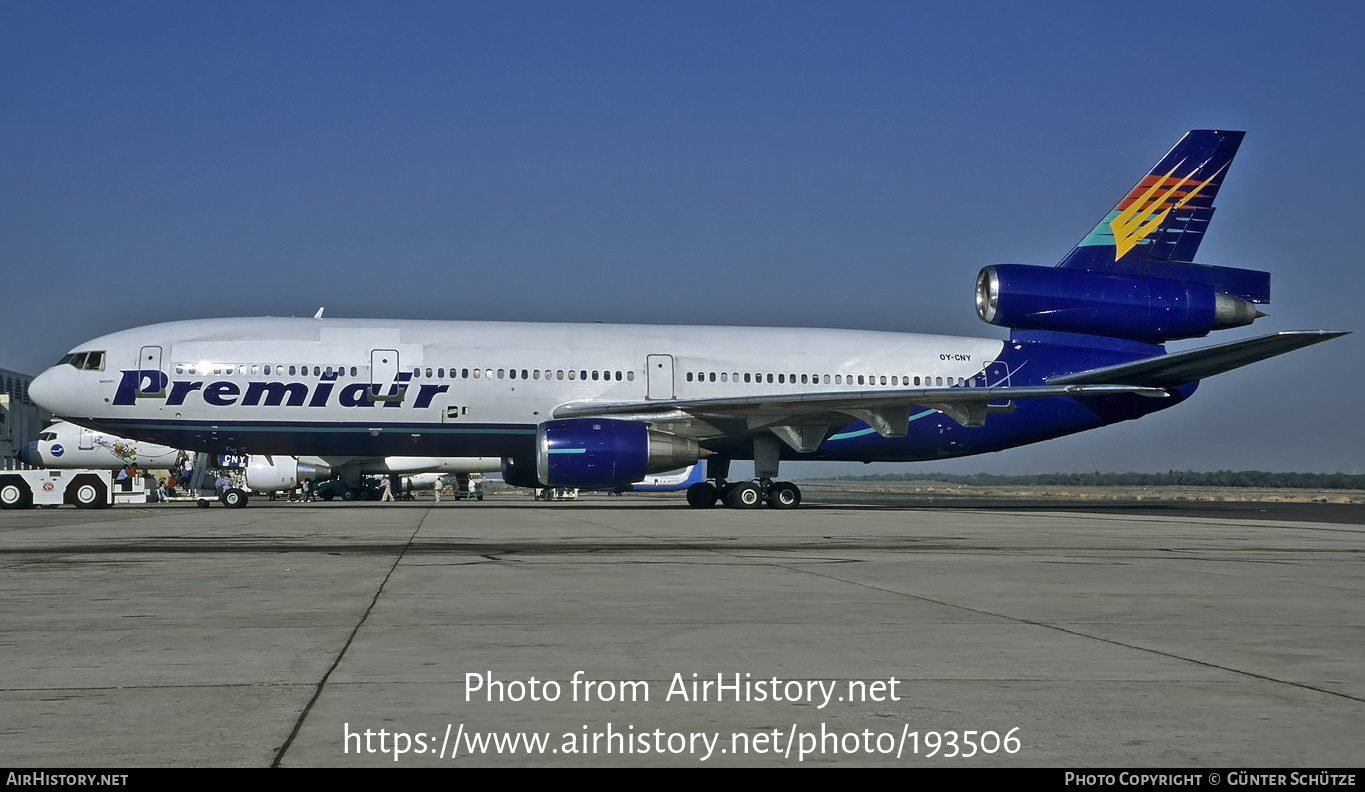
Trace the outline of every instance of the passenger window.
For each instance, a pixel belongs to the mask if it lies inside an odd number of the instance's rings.
[[[524,379],[523,380],[528,378],[528,370],[523,369],[522,371],[521,369],[521,379]]]
[[[634,371],[626,371],[626,378],[629,382],[634,380]]]
[[[473,369],[473,375],[475,379],[479,379],[481,376],[481,370],[477,369]]]
[[[575,381],[577,372],[574,370],[568,370],[568,378]]]
[[[557,370],[556,375],[556,380],[563,380],[565,376],[564,370]]]
[[[503,379],[504,377],[504,369],[498,369],[497,371],[497,375],[498,379]]]

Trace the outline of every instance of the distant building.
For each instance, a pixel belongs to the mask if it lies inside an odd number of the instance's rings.
[[[52,419],[51,415],[33,403],[29,397],[29,386],[33,379],[30,375],[0,368],[0,467],[13,467],[18,450],[27,443],[36,440],[44,425]]]

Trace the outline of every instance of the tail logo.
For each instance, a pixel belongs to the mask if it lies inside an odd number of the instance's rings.
[[[1147,177],[1152,180],[1149,186],[1146,179],[1139,183],[1125,200],[1126,206],[1121,203],[1121,210],[1109,223],[1115,242],[1115,261],[1120,259],[1135,246],[1163,224],[1171,211],[1183,207],[1216,178],[1222,169],[1186,192],[1181,192],[1194,183],[1193,178],[1202,165],[1195,167],[1187,176],[1172,178],[1175,167],[1162,178]],[[1158,190],[1164,187],[1164,191],[1158,195]]]

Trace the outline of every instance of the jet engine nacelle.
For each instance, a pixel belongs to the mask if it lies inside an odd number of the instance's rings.
[[[250,459],[246,474],[247,486],[254,491],[277,491],[294,489],[302,479],[310,479],[315,483],[332,478],[332,471],[328,465],[304,463],[293,457],[270,457],[254,455]]]
[[[534,458],[516,458],[508,457],[502,459],[501,467],[503,482],[510,486],[526,488],[542,488],[548,485],[537,479],[536,462]]]
[[[976,305],[979,317],[989,323],[1014,329],[1063,331],[1122,338],[1152,343],[1206,336],[1211,330],[1248,325],[1261,315],[1251,302],[1215,291],[1213,287],[1201,283],[1137,275],[1104,274],[1080,270],[1013,264],[1001,264],[984,268],[977,278]]]
[[[584,418],[543,422],[537,429],[536,477],[545,486],[589,489],[628,485],[651,473],[663,472],[696,463],[701,453],[697,441],[650,429],[645,425],[634,421]]]

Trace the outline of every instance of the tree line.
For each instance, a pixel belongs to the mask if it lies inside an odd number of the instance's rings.
[[[1365,489],[1365,475],[1341,473],[1293,473],[1254,471],[1181,471],[1171,470],[1163,473],[1056,473],[1021,475],[916,473],[898,473],[838,476],[836,480],[859,481],[929,481],[956,484],[987,486],[1007,486],[1030,485],[1158,487],[1186,486],[1239,488],[1340,489]]]

